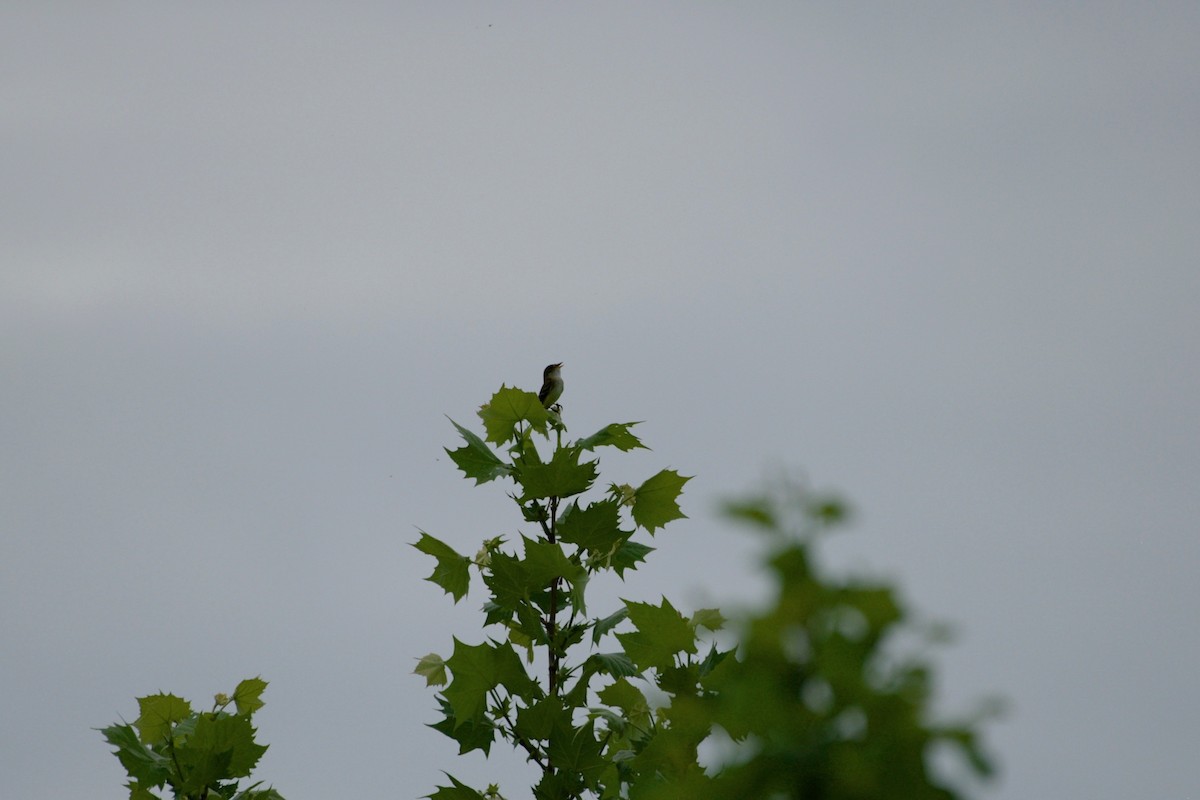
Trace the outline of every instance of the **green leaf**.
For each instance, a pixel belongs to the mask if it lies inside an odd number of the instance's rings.
[[[445,662],[437,653],[430,653],[420,659],[418,665],[412,672],[426,678],[427,686],[440,685],[445,685],[447,679]]]
[[[673,665],[675,655],[681,652],[696,653],[693,627],[664,597],[660,606],[643,603],[626,601],[630,620],[638,630],[634,632],[617,634],[631,660],[641,669],[654,668],[660,670],[667,669]]]
[[[437,787],[437,791],[430,795],[424,796],[432,800],[485,800],[484,795],[462,783],[452,776],[447,773],[443,773],[449,778],[453,785],[452,787]]]
[[[272,786],[261,790],[251,788],[239,793],[234,796],[233,800],[285,800]]]
[[[551,762],[562,771],[580,774],[590,785],[594,780],[596,775],[607,763],[602,754],[602,744],[595,739],[593,719],[589,721],[580,728],[573,728],[567,725],[561,725],[551,737],[547,746],[547,754]]]
[[[573,617],[580,618],[585,617],[587,612],[586,603],[586,589],[590,579],[588,572],[581,567],[579,575],[570,581],[570,600]],[[579,634],[579,640],[581,640],[585,631],[584,626],[578,626]]]
[[[528,701],[544,696],[544,693],[536,682],[529,677],[515,649],[510,645],[506,643],[495,646],[494,653],[495,674],[497,685],[502,686],[510,694]]]
[[[648,732],[652,727],[651,714],[648,702],[642,692],[627,681],[623,677],[598,692],[598,697],[601,702],[622,710],[627,721],[643,733]]]
[[[617,626],[617,625],[628,617],[628,609],[623,607],[612,615],[596,621],[593,627],[593,644],[598,644],[603,635]]]
[[[554,579],[561,578],[573,583],[577,581],[586,579],[586,572],[582,566],[570,560],[557,542],[537,541],[522,536],[524,542],[525,564],[530,589],[549,587]]]
[[[655,548],[629,540],[621,545],[611,559],[611,566],[623,580],[625,570],[636,569],[636,565],[644,561],[647,554],[652,552]]]
[[[701,678],[705,678],[711,673],[729,656],[734,652],[733,650],[721,651],[720,652],[713,643],[707,656],[699,665],[698,673]]]
[[[426,580],[441,586],[445,592],[452,595],[456,603],[466,595],[469,587],[469,569],[470,559],[458,553],[452,548],[421,530],[421,538],[413,546],[420,551],[433,556],[438,561],[434,571]]]
[[[523,697],[530,697],[537,690],[537,686],[528,676],[514,650],[508,645],[497,646],[487,643],[474,646],[467,645],[454,637],[454,654],[445,662],[454,678],[443,694],[453,709],[457,725],[479,718],[484,712],[487,692],[501,684],[512,694]]]
[[[517,479],[524,489],[521,499],[522,504],[534,499],[573,496],[589,489],[597,475],[597,465],[595,461],[580,463],[581,449],[569,447],[557,448],[550,462],[543,463],[529,459],[524,460],[518,465]]]
[[[454,654],[445,662],[453,676],[453,680],[443,693],[453,710],[457,725],[480,717],[485,706],[486,693],[497,685],[494,648],[486,643],[474,646],[465,644],[454,637]]]
[[[261,708],[264,704],[260,698],[268,683],[259,677],[242,680],[236,688],[233,697],[238,713],[248,715]]]
[[[529,599],[531,582],[529,578],[528,570],[523,560],[503,552],[497,551],[492,554],[490,562],[483,574],[484,582],[492,594],[492,601],[496,608],[495,613],[489,612],[489,621],[499,621],[510,618],[512,613],[520,606],[522,602]]]
[[[615,500],[605,499],[590,504],[582,509],[574,503],[568,506],[559,517],[556,529],[557,536],[561,541],[577,545],[591,553],[605,554],[612,551],[631,534],[620,529],[619,506]]]
[[[703,627],[714,632],[721,630],[727,620],[718,609],[698,609],[691,617],[690,623],[694,628],[698,626]]]
[[[566,724],[569,720],[564,714],[563,703],[560,698],[551,696],[543,699],[528,707],[518,709],[514,731],[520,736],[531,741],[544,740],[549,738],[553,730]]]
[[[100,730],[109,744],[117,748],[115,754],[130,777],[143,787],[154,787],[163,785],[170,775],[169,762],[165,757],[153,751],[140,741],[133,727],[128,724],[108,726]]]
[[[128,784],[129,792],[129,800],[160,800],[160,798],[146,787],[134,781]],[[234,800],[240,800],[238,797]]]
[[[576,444],[582,449],[591,451],[600,446],[613,446],[622,451],[629,451],[637,448],[648,449],[629,429],[641,422],[611,423],[587,438],[580,439]]]
[[[641,527],[652,533],[658,528],[675,519],[686,518],[679,507],[677,500],[685,483],[692,478],[683,476],[672,470],[663,470],[650,478],[637,488],[632,507],[632,514],[635,522]]]
[[[452,423],[468,443],[458,450],[444,449],[467,478],[475,478],[477,485],[511,474],[511,468],[494,453],[478,436],[451,419]]]
[[[536,394],[502,385],[489,401],[480,407],[478,414],[485,426],[488,441],[498,444],[517,439],[517,426],[523,422],[527,422],[533,430],[546,435],[549,415],[538,399]]]
[[[495,742],[496,728],[486,716],[459,722],[449,704],[444,698],[438,698],[445,718],[441,721],[427,726],[440,732],[459,743],[459,754],[462,755],[477,749],[483,751],[485,755],[490,754],[490,747]]]
[[[172,694],[159,694],[138,698],[140,714],[133,724],[138,729],[141,741],[148,744],[154,744],[167,739],[175,725],[190,716],[192,712],[190,704],[185,700]]]
[[[248,776],[267,748],[254,742],[255,731],[248,716],[204,713],[200,715],[193,732],[182,745],[177,745],[175,752],[187,778],[185,782],[186,791],[196,792],[221,780]]]
[[[625,653],[598,653],[590,656],[585,663],[589,665],[594,671],[619,677],[627,677],[637,675],[639,670]]]

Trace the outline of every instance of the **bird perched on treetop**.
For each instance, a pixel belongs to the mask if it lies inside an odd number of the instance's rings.
[[[538,396],[544,407],[549,408],[555,404],[563,392],[564,384],[561,374],[563,363],[549,364],[544,370],[543,384]]]

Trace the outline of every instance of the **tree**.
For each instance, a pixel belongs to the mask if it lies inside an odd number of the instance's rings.
[[[684,516],[677,502],[688,477],[664,469],[636,486],[611,483],[597,498],[583,499],[598,481],[598,447],[627,451],[642,447],[631,422],[610,424],[586,438],[564,441],[566,426],[531,393],[503,386],[479,410],[484,437],[450,420],[466,443],[449,454],[463,474],[481,484],[501,479],[512,481],[511,499],[535,534],[510,543],[499,537],[486,540],[473,558],[423,531],[414,546],[437,561],[430,579],[458,602],[468,594],[473,571],[486,589],[483,627],[492,634],[476,645],[454,638],[452,656],[426,655],[414,670],[438,691],[441,720],[431,726],[458,742],[460,754],[490,748],[500,738],[541,768],[532,796],[540,800],[580,798],[783,797],[830,800],[873,798],[952,798],[960,796],[938,784],[925,765],[929,748],[942,742],[956,745],[980,775],[989,772],[971,725],[939,726],[926,722],[930,670],[921,660],[890,661],[883,643],[905,616],[888,586],[825,578],[812,563],[810,527],[827,527],[842,518],[841,504],[825,501],[786,502],[767,496],[729,505],[729,514],[769,534],[768,567],[778,586],[777,605],[741,624],[739,646],[723,651],[707,640],[727,622],[716,608],[684,613],[664,597],[657,602],[628,601],[602,615],[590,615],[585,594],[591,580],[636,569],[654,548],[637,540]],[[471,788],[448,774],[451,785],[437,788],[432,800],[500,799],[499,787]],[[698,747],[721,731],[735,744],[725,762],[701,766]],[[544,457],[537,443],[554,448]]]
[[[107,741],[116,748],[115,754],[129,775],[130,800],[160,800],[155,791],[168,786],[177,800],[283,800],[273,788],[259,789],[260,782],[239,790],[238,779],[248,777],[268,746],[256,743],[252,715],[264,705],[260,698],[268,683],[258,678],[240,681],[232,696],[217,693],[212,710],[196,712],[184,698],[162,693],[138,698],[140,714],[133,724],[123,723],[100,729]]]

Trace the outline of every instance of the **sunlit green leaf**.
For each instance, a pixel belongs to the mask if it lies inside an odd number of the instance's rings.
[[[428,686],[439,685],[444,685],[447,680],[445,661],[437,653],[430,653],[420,659],[418,665],[412,673],[425,677]]]
[[[142,786],[161,786],[167,779],[170,773],[168,759],[155,752],[140,740],[133,727],[128,724],[119,724],[100,729],[108,743],[117,748],[115,754],[129,776]]]
[[[182,698],[169,694],[162,693],[139,698],[139,718],[133,723],[139,732],[141,741],[148,744],[153,744],[166,739],[171,732],[174,725],[190,716],[192,712],[190,704]]]
[[[679,506],[677,501],[684,485],[691,478],[683,476],[672,470],[663,470],[653,476],[636,489],[632,509],[633,520],[641,527],[652,533],[656,529],[675,519],[686,518]]]
[[[264,703],[260,698],[268,684],[259,677],[242,680],[236,688],[232,699],[239,713],[248,715],[263,707]]]
[[[606,426],[592,435],[578,441],[576,445],[585,450],[592,450],[600,446],[613,446],[623,451],[627,451],[637,448],[648,449],[635,435],[630,432],[631,427],[641,423],[637,422],[628,422],[626,423],[613,423]]]
[[[629,540],[623,542],[611,559],[611,566],[622,579],[626,570],[636,569],[636,565],[644,561],[646,556],[656,548]]]
[[[477,485],[510,474],[511,468],[494,453],[477,435],[451,420],[467,443],[457,450],[444,449],[466,477],[475,479]]]
[[[480,407],[478,414],[485,426],[488,441],[499,444],[517,439],[517,427],[522,423],[528,424],[532,429],[545,434],[549,420],[548,413],[534,393],[503,385],[489,401]]]
[[[469,569],[470,559],[460,554],[448,545],[432,536],[422,531],[419,541],[411,545],[425,554],[431,555],[438,561],[433,573],[425,579],[434,583],[453,596],[456,602],[466,595],[469,585]]]

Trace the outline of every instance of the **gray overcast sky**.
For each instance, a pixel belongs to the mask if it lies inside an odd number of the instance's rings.
[[[605,458],[604,478],[634,484],[665,465],[696,476],[648,567],[606,595],[735,606],[761,596],[752,540],[713,519],[715,501],[784,465],[852,499],[857,521],[826,550],[833,562],[896,579],[923,614],[955,623],[960,639],[938,654],[942,708],[953,712],[992,692],[1011,698],[1011,713],[989,737],[1004,766],[991,798],[1185,798],[1200,786],[1199,636],[1200,398],[1200,7],[1196,3],[760,4],[68,4],[25,3],[0,9],[0,357],[3,368],[0,467],[0,771],[5,797],[123,798],[122,772],[94,727],[137,715],[133,697],[164,689],[201,700],[259,673],[271,682],[259,722],[270,749],[258,773],[290,798],[426,795],[446,771],[522,796],[521,759],[497,747],[491,764],[456,757],[454,743],[430,730],[435,699],[410,672],[416,656],[480,638],[477,595],[456,606],[423,578],[432,566],[408,546],[419,526],[467,551],[518,526],[500,486],[471,489],[440,450],[457,442],[445,413],[464,423],[501,382],[535,389],[547,361],[566,361],[565,413],[573,435],[634,418],[653,453]]]

